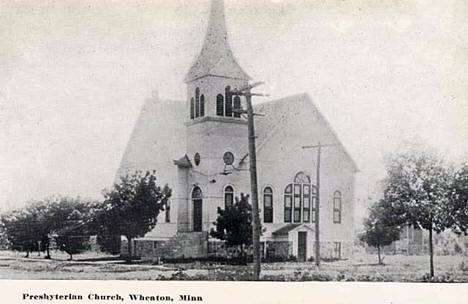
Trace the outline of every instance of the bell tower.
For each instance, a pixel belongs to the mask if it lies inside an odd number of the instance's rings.
[[[228,35],[226,27],[224,5],[223,0],[212,0],[208,26],[202,49],[186,76],[188,103],[187,118],[195,122],[205,117],[209,117],[240,118],[238,114],[232,111],[235,106],[239,106],[240,98],[227,94],[226,89],[245,86],[250,78],[238,64],[230,48],[228,41]]]
[[[242,174],[240,170],[234,170],[248,150],[247,121],[236,109],[245,109],[245,97],[230,94],[230,90],[246,86],[250,78],[243,70],[237,62],[228,43],[228,33],[226,27],[224,4],[223,0],[212,0],[208,25],[202,48],[188,72],[185,78],[187,89],[186,125],[187,129],[187,137],[186,141],[187,153],[190,164],[187,172],[188,200],[186,216],[188,225],[184,228],[190,231],[208,231],[217,215],[217,207],[224,207],[223,190],[229,185],[237,190],[244,189],[246,186],[241,186]],[[225,169],[231,169],[227,175]]]

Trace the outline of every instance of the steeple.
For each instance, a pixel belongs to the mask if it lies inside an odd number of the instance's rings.
[[[243,80],[249,80],[250,78],[238,64],[229,46],[225,19],[224,4],[223,0],[212,0],[211,9],[207,31],[202,49],[194,63],[187,74],[185,80],[189,82],[204,76],[218,76]]]

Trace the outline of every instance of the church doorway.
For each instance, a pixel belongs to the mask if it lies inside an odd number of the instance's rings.
[[[193,230],[198,232],[202,231],[202,192],[200,188],[199,187],[195,187],[192,192],[193,210]]]
[[[307,257],[307,232],[305,231],[299,231],[298,234],[298,261],[301,262],[305,262]]]

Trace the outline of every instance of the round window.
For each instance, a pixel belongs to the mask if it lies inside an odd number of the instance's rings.
[[[226,165],[232,165],[234,162],[234,157],[233,153],[229,152],[225,152],[223,156],[223,160]]]
[[[194,156],[194,161],[196,166],[198,166],[200,164],[201,158],[199,153],[196,153]]]

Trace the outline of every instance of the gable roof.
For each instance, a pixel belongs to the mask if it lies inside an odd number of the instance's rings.
[[[156,94],[150,98],[146,99],[129,139],[127,146],[116,175],[115,180],[118,181],[119,177],[133,171],[138,170],[145,171],[150,170],[157,170],[158,179],[165,182],[170,183],[175,177],[173,171],[173,159],[185,151],[185,143],[186,129],[184,125],[185,118],[186,102],[173,100],[160,99]]]
[[[273,232],[272,233],[273,236],[281,236],[288,235],[289,231],[290,231],[296,228],[302,224],[289,224],[285,226],[284,226]]]
[[[261,150],[261,149],[277,131],[282,129],[289,121],[295,118],[293,112],[302,112],[305,106],[312,110],[318,121],[321,121],[335,139],[345,154],[349,159],[355,171],[359,171],[359,170],[355,162],[327,120],[320,112],[307,93],[302,93],[258,104],[254,105],[254,111],[265,115],[260,118],[255,120],[257,141],[257,151]]]
[[[178,166],[184,168],[191,168],[193,167],[190,160],[187,155],[186,153],[183,157],[177,160],[174,160],[173,163]]]
[[[203,46],[201,52],[195,60],[185,78],[186,83],[205,76],[217,76],[238,79],[249,80],[250,78],[243,70],[237,62],[230,48],[228,41],[228,35],[225,20],[224,5],[223,0],[212,0],[208,27]]]

